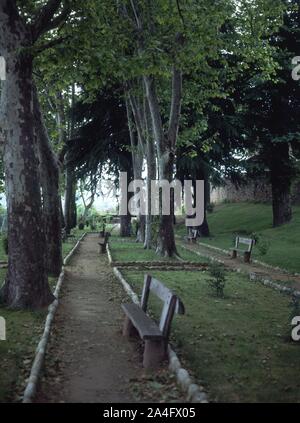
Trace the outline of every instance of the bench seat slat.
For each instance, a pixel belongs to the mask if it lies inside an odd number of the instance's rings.
[[[146,340],[159,340],[163,339],[162,333],[158,327],[152,319],[146,315],[142,309],[137,304],[131,303],[122,304],[122,308],[126,315],[128,316],[140,335],[141,339]]]

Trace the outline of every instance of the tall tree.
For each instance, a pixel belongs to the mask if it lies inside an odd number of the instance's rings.
[[[272,188],[273,224],[274,228],[288,222],[292,219],[291,196],[291,186],[296,173],[296,166],[295,155],[299,148],[300,127],[299,123],[300,105],[300,84],[292,79],[292,59],[299,54],[299,40],[300,4],[299,0],[283,1],[285,9],[283,24],[270,37],[270,44],[273,48],[273,60],[277,63],[276,72],[272,80],[265,80],[256,70],[256,66],[251,66],[237,83],[239,87],[238,94],[236,98],[240,105],[239,110],[244,121],[243,144],[248,147],[251,155],[249,162],[249,174],[267,176]]]
[[[8,271],[4,286],[1,290],[1,297],[10,307],[21,308],[37,308],[47,306],[53,299],[48,283],[45,262],[45,238],[43,221],[38,168],[37,147],[34,135],[33,101],[33,79],[32,75],[34,54],[46,46],[38,45],[39,41],[46,32],[55,28],[66,19],[68,13],[67,2],[61,10],[62,1],[56,0],[50,0],[43,6],[28,21],[20,14],[15,0],[0,0],[0,50],[6,61],[7,67],[6,80],[1,95],[1,113],[0,124],[5,143],[4,155],[8,214],[8,240],[9,254]]]
[[[42,208],[45,234],[46,238],[46,268],[49,273],[55,276],[60,275],[62,264],[61,226],[61,201],[59,191],[59,168],[58,159],[52,149],[46,128],[42,116],[37,90],[35,85],[33,85],[33,110],[38,149],[39,163],[40,179],[42,191]]]

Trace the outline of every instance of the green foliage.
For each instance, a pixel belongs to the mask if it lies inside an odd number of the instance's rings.
[[[261,256],[265,256],[267,254],[270,247],[270,240],[260,235],[256,234],[255,234],[256,236],[252,238],[255,239],[255,245],[257,248]]]
[[[216,262],[211,262],[213,263],[209,266],[209,270],[210,278],[208,281],[209,285],[217,297],[224,298],[224,289],[226,284],[226,280],[225,269],[223,265]]]

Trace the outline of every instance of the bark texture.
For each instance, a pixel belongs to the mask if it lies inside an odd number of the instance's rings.
[[[47,130],[44,124],[39,102],[38,95],[36,88],[34,86],[33,93],[34,116],[40,163],[40,173],[42,192],[42,201],[44,225],[46,240],[47,255],[46,262],[48,273],[57,276],[60,274],[63,260],[62,259],[61,221],[60,211],[61,201],[59,193],[59,168],[57,158],[53,152],[50,143]]]
[[[155,86],[155,80],[151,77],[144,77],[147,97],[152,120],[153,135],[157,146],[157,150],[159,173],[159,179],[172,182],[174,173],[174,163],[178,130],[182,96],[182,72],[174,66],[173,70],[172,85],[172,96],[170,112],[169,125],[167,133],[164,132],[159,104]],[[172,206],[171,203],[171,211],[170,215],[161,215],[160,220],[157,253],[161,255],[170,257],[177,254],[173,225],[174,221]]]
[[[49,305],[54,298],[49,288],[45,264],[46,253],[38,168],[37,147],[34,135],[34,126],[32,100],[32,57],[24,49],[30,46],[32,41],[32,34],[18,14],[15,2],[10,0],[1,0],[0,5],[0,50],[6,61],[7,67],[7,78],[3,85],[3,89],[1,93],[1,113],[0,124],[5,144],[4,152],[8,217],[8,246],[9,250],[8,271],[5,283],[1,290],[1,297],[9,307],[37,309]]]

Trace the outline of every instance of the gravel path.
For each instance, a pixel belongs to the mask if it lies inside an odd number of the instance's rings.
[[[161,400],[165,393],[171,392],[173,400],[177,395],[176,386],[166,371],[158,372],[154,375],[145,372],[141,364],[141,355],[138,347],[139,343],[135,340],[130,342],[122,337],[121,332],[123,317],[120,304],[124,299],[124,294],[120,285],[116,280],[108,263],[106,255],[100,255],[98,249],[98,235],[90,234],[83,241],[66,270],[66,277],[63,287],[60,304],[57,314],[49,348],[46,359],[45,372],[36,402],[94,402],[103,403],[118,402],[157,401]],[[161,387],[161,393],[151,391],[151,386]]]

